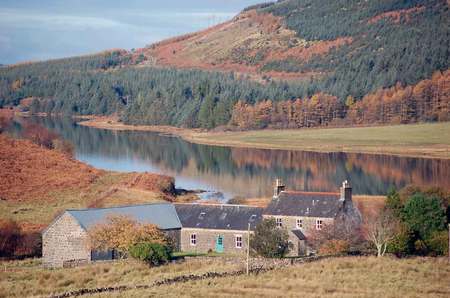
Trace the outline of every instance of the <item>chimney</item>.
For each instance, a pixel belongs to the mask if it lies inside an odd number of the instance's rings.
[[[340,189],[340,199],[341,201],[348,202],[352,201],[352,189],[349,182],[346,179],[342,184],[341,188]]]
[[[273,199],[277,199],[279,196],[281,192],[285,190],[285,184],[284,186],[281,180],[281,179],[276,178],[275,183]]]

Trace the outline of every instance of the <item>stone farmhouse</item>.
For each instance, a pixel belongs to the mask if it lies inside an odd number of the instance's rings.
[[[238,254],[246,252],[249,233],[253,232],[257,224],[264,218],[274,218],[278,227],[287,229],[289,234],[289,240],[292,244],[291,256],[303,255],[309,253],[307,242],[308,235],[311,231],[320,230],[340,217],[348,218],[352,224],[360,224],[361,216],[358,210],[353,206],[351,185],[345,180],[339,193],[335,193],[286,191],[280,180],[277,179],[272,200],[266,208],[251,207],[243,205],[206,204],[190,203],[182,204],[160,203],[131,206],[107,208],[74,210],[68,210],[56,218],[43,232],[43,265],[50,267],[62,267],[92,261],[118,258],[114,251],[102,252],[91,251],[88,244],[88,230],[95,225],[104,221],[111,214],[129,216],[142,223],[151,223],[156,225],[173,240],[177,251],[204,253],[211,252]]]
[[[207,252],[214,252],[241,253],[246,251],[248,240],[248,230],[253,231],[262,218],[263,208],[252,207],[240,205],[221,205],[199,204],[174,204],[182,225],[180,246],[181,251],[206,253]]]
[[[289,239],[293,246],[290,252],[291,256],[308,254],[308,249],[306,242],[309,233],[315,230],[320,230],[326,225],[331,224],[338,218],[344,218],[352,224],[358,226],[361,222],[361,216],[358,210],[353,206],[352,197],[352,189],[348,181],[344,181],[340,189],[340,193],[316,192],[285,191],[285,186],[277,179],[272,200],[263,212],[263,218],[274,218],[278,227],[287,229],[289,234]]]

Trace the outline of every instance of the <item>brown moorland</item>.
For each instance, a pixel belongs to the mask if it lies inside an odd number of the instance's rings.
[[[254,9],[241,13],[231,20],[198,32],[165,40],[136,51],[133,56],[144,55],[148,63],[156,65],[169,66],[180,68],[196,68],[209,70],[230,71],[247,74],[256,79],[260,78],[259,73],[264,65],[270,62],[289,58],[305,62],[315,55],[325,55],[332,49],[352,42],[351,38],[340,38],[329,41],[307,41],[298,37],[294,31],[287,29],[280,18],[268,13],[257,13]],[[289,73],[270,71],[266,75],[282,79],[308,78],[322,75],[318,73]],[[246,57],[244,62],[242,57]]]
[[[176,197],[173,178],[166,176],[148,173],[125,173],[105,171],[97,169],[78,161],[64,153],[39,146],[28,140],[14,139],[4,134],[0,134],[0,218],[13,220],[20,224],[24,231],[38,231],[49,223],[58,213],[70,208],[107,207],[132,204],[140,204],[159,201],[172,201],[176,200],[189,201],[196,198],[190,195]]]
[[[20,140],[11,138],[4,135],[0,135],[0,179],[2,182],[0,185],[0,197],[4,200],[8,201],[34,199],[38,198],[43,201],[49,190],[60,191],[70,187],[74,187],[82,189],[93,183],[100,177],[104,175],[104,171],[98,170],[94,168],[68,157],[62,153],[55,150],[49,150],[41,147],[27,140]]]

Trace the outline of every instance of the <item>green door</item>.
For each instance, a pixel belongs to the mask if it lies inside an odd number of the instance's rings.
[[[216,252],[221,253],[223,253],[224,248],[223,243],[223,236],[219,235],[216,239]]]

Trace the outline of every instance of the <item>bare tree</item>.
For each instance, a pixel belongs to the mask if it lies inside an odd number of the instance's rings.
[[[378,214],[374,214],[365,217],[364,222],[363,232],[365,237],[367,241],[371,242],[376,248],[378,257],[384,256],[387,249],[388,244],[395,238],[398,233],[399,229],[399,223],[392,213],[386,210],[381,210]]]

